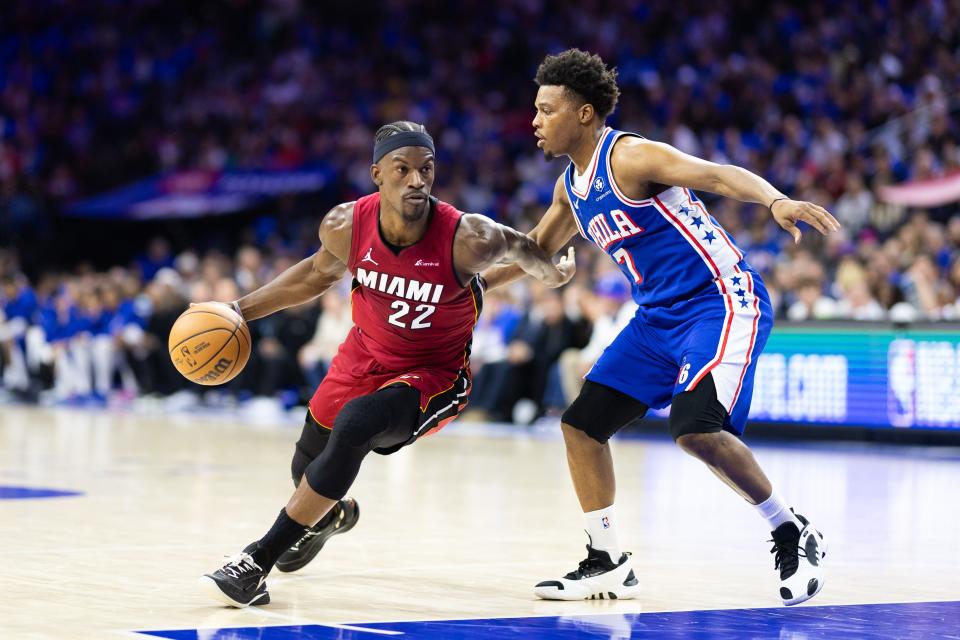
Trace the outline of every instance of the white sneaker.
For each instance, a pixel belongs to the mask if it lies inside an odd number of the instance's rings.
[[[538,583],[533,592],[540,598],[550,600],[619,599],[631,599],[638,595],[640,588],[632,568],[629,553],[623,553],[618,562],[614,563],[608,553],[587,545],[588,555],[586,559],[580,562],[578,568],[561,578]]]
[[[800,531],[793,522],[783,523],[772,533],[774,545],[770,552],[775,554],[775,569],[779,569],[781,582],[780,593],[785,605],[789,606],[801,603],[815,596],[823,588],[824,580],[822,566],[827,547],[823,534],[810,525],[806,518],[797,513],[797,517],[804,526]]]

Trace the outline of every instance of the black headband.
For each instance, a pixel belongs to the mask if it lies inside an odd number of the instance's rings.
[[[424,132],[412,131],[404,131],[390,136],[375,143],[373,155],[373,163],[376,164],[384,156],[388,153],[402,147],[412,146],[425,147],[435,154],[435,149],[433,140],[430,135]]]

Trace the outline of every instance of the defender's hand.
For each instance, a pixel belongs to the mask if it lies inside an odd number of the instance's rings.
[[[775,200],[770,208],[774,219],[781,227],[792,235],[795,243],[799,243],[802,235],[796,223],[801,220],[807,223],[824,235],[837,231],[841,228],[840,223],[826,210],[822,207],[813,203],[788,199]]]
[[[575,255],[575,249],[571,246],[568,250],[567,254],[561,258],[559,262],[556,264],[556,268],[560,275],[560,281],[554,286],[558,287],[563,285],[570,281],[576,272]]]

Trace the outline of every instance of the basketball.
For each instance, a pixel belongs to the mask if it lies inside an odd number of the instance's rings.
[[[209,386],[224,384],[238,375],[247,363],[251,352],[251,338],[248,326],[241,316],[228,305],[210,302],[193,305],[181,314],[174,324],[169,334],[168,348],[171,359],[178,372],[194,383]]]

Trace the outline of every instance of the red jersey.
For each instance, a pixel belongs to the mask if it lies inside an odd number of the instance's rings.
[[[453,259],[454,238],[462,215],[455,207],[440,201],[433,201],[426,232],[416,244],[394,249],[384,241],[379,224],[380,195],[375,193],[356,200],[354,207],[352,240],[348,268],[354,277],[351,300],[354,326],[352,337],[387,370],[400,372],[425,367],[455,371],[467,367],[472,334],[482,305],[480,280],[475,275],[465,286],[459,282]]]

